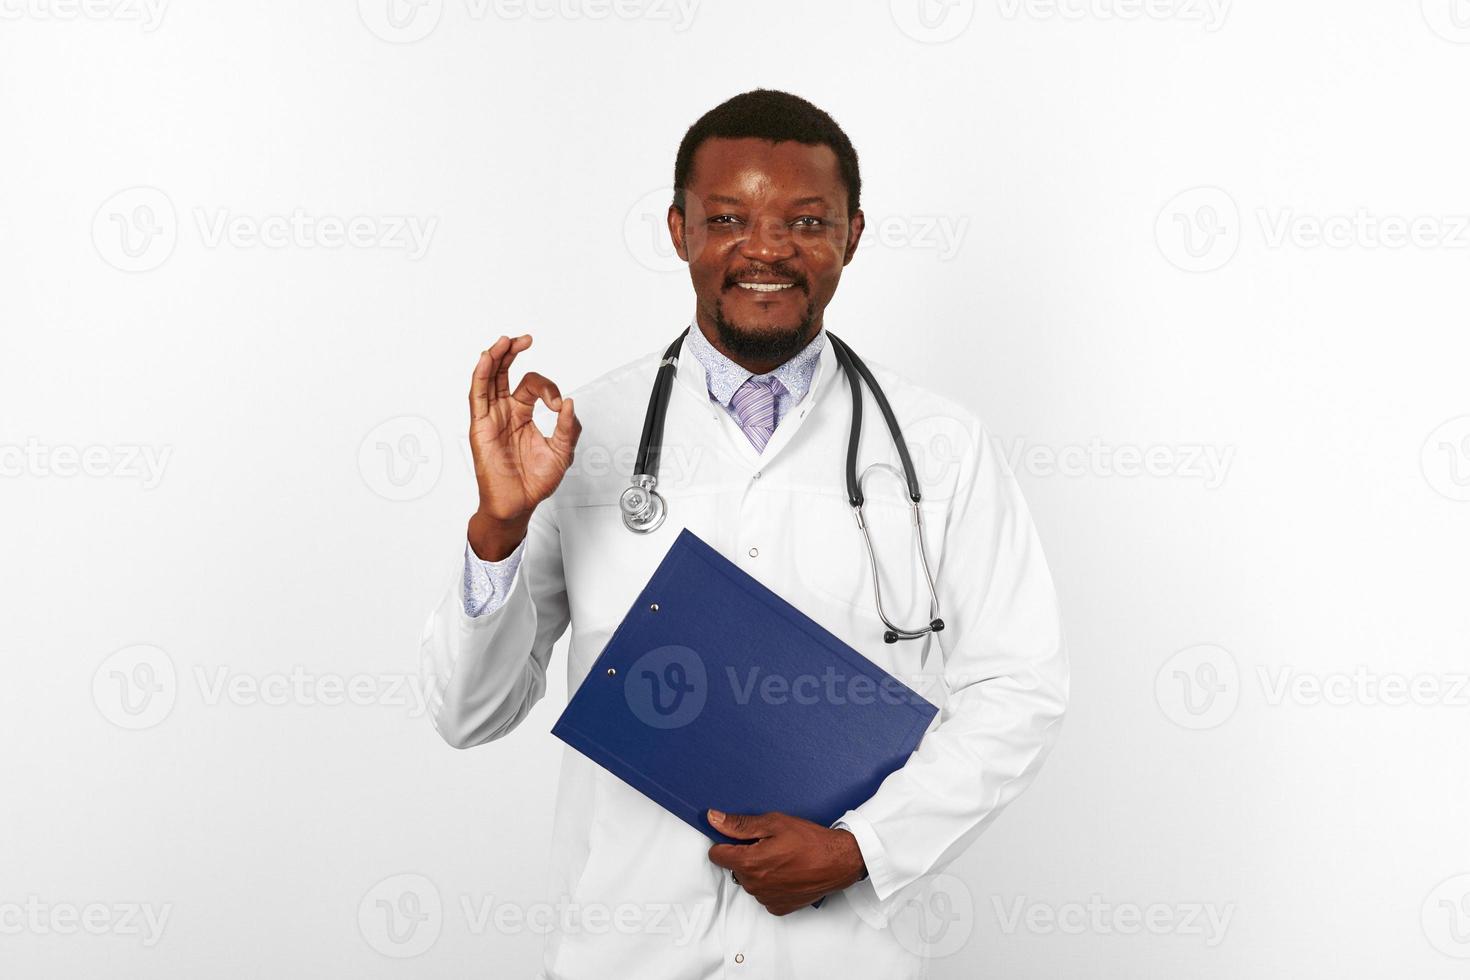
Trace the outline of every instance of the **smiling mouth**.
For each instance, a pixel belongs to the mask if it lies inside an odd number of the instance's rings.
[[[776,292],[790,288],[795,285],[792,283],[765,283],[744,282],[735,284],[741,288],[757,292]]]

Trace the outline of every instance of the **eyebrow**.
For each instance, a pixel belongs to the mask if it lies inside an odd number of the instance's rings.
[[[712,203],[719,203],[735,205],[741,205],[745,203],[742,198],[719,194],[711,194],[706,197],[706,201]],[[826,199],[819,195],[800,198],[789,203],[791,207],[798,207],[813,204],[827,205]]]

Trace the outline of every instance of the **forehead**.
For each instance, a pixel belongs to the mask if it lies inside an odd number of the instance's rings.
[[[845,191],[836,154],[827,145],[810,145],[792,141],[773,142],[757,138],[712,138],[702,143],[694,154],[688,185],[690,191],[700,195],[719,194],[745,198],[825,195],[836,206],[845,203]]]

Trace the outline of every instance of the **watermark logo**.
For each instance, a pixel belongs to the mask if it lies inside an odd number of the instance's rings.
[[[197,664],[181,678],[168,654],[154,646],[140,645],[115,652],[100,665],[93,679],[93,699],[102,716],[121,727],[136,730],[155,726],[166,720],[177,702],[181,687],[191,686],[203,707],[268,708],[390,708],[400,710],[409,718],[426,716],[434,680],[416,673],[366,672],[347,674],[313,672],[298,664],[288,670],[253,673],[237,671],[223,664],[207,668]]]
[[[149,186],[136,186],[118,192],[103,202],[94,215],[92,225],[92,239],[99,256],[111,266],[125,272],[145,272],[156,268],[168,259],[176,246],[178,235],[178,220],[172,201],[162,190]]]
[[[936,875],[926,875],[910,888],[899,901],[888,926],[896,940],[912,954],[928,959],[942,958],[954,955],[968,945],[976,924],[976,911],[973,895],[963,880],[952,874],[944,873]]]
[[[285,212],[258,214],[240,212],[226,207],[215,208],[193,207],[188,212],[193,221],[182,226],[171,198],[159,188],[142,186],[119,191],[102,204],[92,218],[92,240],[101,259],[123,272],[145,272],[158,268],[173,254],[182,230],[189,230],[205,249],[331,250],[348,249],[404,253],[409,261],[420,261],[427,253],[438,226],[438,217],[407,214],[357,214],[349,216],[314,213],[300,206]]]
[[[923,500],[927,503],[945,502],[967,487],[966,475],[975,469],[978,444],[976,433],[970,425],[953,415],[940,413],[923,416],[903,425],[903,429],[915,475],[920,484]],[[906,483],[895,486],[891,484],[876,488],[875,492],[900,494],[906,498]]]
[[[912,39],[921,43],[936,44],[954,40],[968,29],[975,15],[975,0],[890,0],[890,14],[898,29]]]
[[[1363,664],[1344,670],[1318,672],[1301,670],[1292,666],[1255,665],[1254,677],[1263,708],[1373,708],[1462,709],[1470,707],[1470,673],[1380,671]],[[1161,669],[1155,680],[1157,702],[1167,717],[1186,729],[1214,728],[1231,718],[1247,686],[1232,655],[1218,646],[1200,645],[1176,653]]]
[[[683,727],[698,718],[706,702],[709,691],[707,672],[702,660],[692,648],[678,645],[667,645],[646,652],[632,664],[623,683],[624,697],[633,715],[650,727],[665,730]]]
[[[624,243],[630,255],[644,268],[657,273],[670,273],[685,268],[685,263],[676,252],[667,226],[667,213],[673,198],[673,188],[663,187],[646,192],[629,208],[624,217],[623,228]]]
[[[1219,187],[1203,186],[1180,192],[1163,207],[1156,218],[1155,233],[1157,247],[1166,260],[1181,270],[1197,273],[1215,271],[1227,264],[1237,251],[1241,237],[1241,225],[1238,207],[1232,196]]]
[[[423,954],[437,942],[443,927],[443,912],[440,894],[433,882],[423,875],[404,873],[390,876],[373,885],[359,902],[358,921],[360,933],[369,946],[381,955],[392,958],[412,958]]]
[[[1460,502],[1470,501],[1470,414],[1446,420],[1431,432],[1422,446],[1420,460],[1423,476],[1431,488],[1448,499]]]
[[[1269,251],[1330,249],[1335,250],[1393,251],[1402,249],[1463,251],[1470,248],[1470,214],[1385,214],[1361,207],[1317,214],[1291,206],[1255,207],[1253,241],[1258,234],[1260,246]],[[1160,253],[1173,265],[1187,272],[1210,272],[1225,266],[1236,254],[1246,229],[1236,202],[1231,195],[1219,187],[1199,187],[1177,194],[1161,211],[1156,220],[1155,235]]]
[[[390,501],[404,502],[421,498],[430,492],[438,482],[443,464],[442,446],[436,428],[427,419],[416,416],[400,416],[385,421],[369,432],[360,445],[358,456],[359,471],[365,483],[373,492]]]
[[[358,10],[360,18],[369,31],[384,41],[396,44],[407,44],[421,40],[434,31],[440,21],[443,10],[443,0],[358,0]]]
[[[1431,945],[1442,954],[1457,959],[1470,959],[1470,873],[1464,873],[1447,879],[1435,887],[1426,898],[1421,909],[1421,924],[1425,935]]]
[[[118,727],[130,730],[141,730],[153,727],[167,718],[175,705],[178,689],[177,675],[172,659],[162,650],[152,645],[135,645],[116,651],[103,660],[93,675],[92,692],[94,703],[103,717]]]
[[[1232,716],[1239,702],[1241,687],[1238,664],[1230,652],[1216,645],[1202,644],[1178,651],[1163,664],[1155,677],[1155,695],[1157,703],[1168,719],[1183,728],[1194,730],[1217,728]]]
[[[1470,0],[1421,0],[1421,12],[1430,29],[1441,38],[1456,44],[1470,44]]]

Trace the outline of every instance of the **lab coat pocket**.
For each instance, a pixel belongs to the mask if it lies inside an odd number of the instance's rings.
[[[578,683],[630,608],[682,529],[686,527],[717,548],[720,518],[717,498],[713,493],[697,494],[685,493],[669,500],[669,513],[662,525],[651,533],[638,534],[625,527],[615,493],[609,502],[573,504],[557,510],[576,662],[571,664],[571,680]]]
[[[790,560],[797,591],[792,603],[872,660],[921,692],[916,675],[940,670],[939,645],[934,635],[889,645],[882,640],[885,627],[875,600],[873,573],[867,543],[845,495],[812,490],[800,495],[794,510]],[[930,595],[914,532],[911,508],[906,499],[871,496],[864,505],[863,515],[877,565],[883,612],[897,626],[910,629],[925,626],[930,618]],[[923,513],[930,570],[938,568],[936,516],[926,507]]]
[[[680,532],[685,526],[716,547],[719,521],[715,494],[684,494],[670,500],[668,515],[660,527],[649,533],[637,533],[626,528],[615,495],[607,503],[587,503],[562,507],[558,512],[566,582],[573,624],[592,627],[619,623]]]

